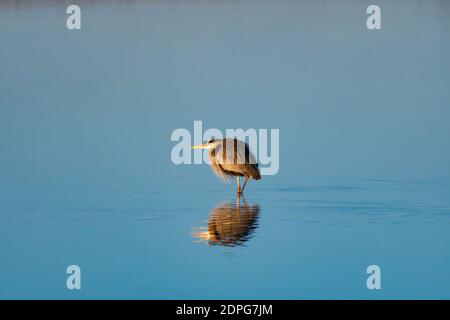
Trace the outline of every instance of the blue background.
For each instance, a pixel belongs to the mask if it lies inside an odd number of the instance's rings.
[[[0,12],[0,298],[234,298],[333,299],[450,298],[450,219],[450,89],[450,5],[448,1],[378,1],[382,11],[382,30],[370,31],[366,28],[366,9],[370,1],[80,1],[83,29],[72,32],[65,27],[67,1],[1,1]],[[170,159],[172,131],[177,128],[193,129],[193,120],[202,120],[205,128],[280,128],[280,172],[249,184],[245,197],[249,204],[259,204],[261,210],[254,236],[241,247],[210,246],[196,241],[191,230],[207,225],[212,208],[225,201],[235,202],[234,185],[222,184],[206,165],[175,166]],[[72,263],[82,267],[82,291],[67,291],[65,270]],[[373,263],[382,268],[382,291],[366,289],[366,268]]]

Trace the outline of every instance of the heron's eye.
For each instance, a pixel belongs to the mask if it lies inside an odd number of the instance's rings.
[[[208,141],[208,144],[212,143],[216,140],[214,139],[212,139]]]

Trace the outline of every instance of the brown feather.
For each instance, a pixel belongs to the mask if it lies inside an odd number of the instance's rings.
[[[230,176],[242,176],[251,178],[257,180],[261,179],[260,172],[254,156],[251,152],[248,145],[245,143],[236,139],[222,139],[215,147],[209,151],[208,156],[213,170],[218,176],[227,181],[228,181]]]

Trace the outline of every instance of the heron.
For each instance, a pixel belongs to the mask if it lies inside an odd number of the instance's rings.
[[[246,184],[250,178],[257,180],[261,179],[261,175],[256,161],[254,156],[250,150],[248,144],[235,138],[226,138],[224,139],[210,139],[207,143],[190,147],[193,149],[208,149],[208,158],[210,162],[212,170],[224,181],[229,181],[230,177],[236,176],[237,181],[237,195],[243,194]],[[242,190],[240,186],[240,177],[244,177],[245,179]]]

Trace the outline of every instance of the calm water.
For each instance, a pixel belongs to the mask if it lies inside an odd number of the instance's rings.
[[[381,1],[383,30],[372,32],[365,28],[367,1],[190,1],[184,2],[162,1],[81,1],[82,31],[68,31],[65,27],[65,6],[58,1],[0,1],[0,298],[287,298],[370,298],[450,298],[450,89],[450,2],[436,1]],[[179,128],[193,129],[193,120],[202,120],[205,128],[280,128],[280,172],[248,185],[245,199],[236,200],[234,184],[222,184],[206,165],[175,166],[170,159],[172,130]],[[373,263],[382,268],[382,290],[372,292],[366,288],[366,268]],[[82,271],[82,291],[66,290],[66,266],[78,264]]]

